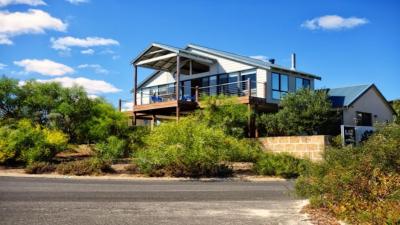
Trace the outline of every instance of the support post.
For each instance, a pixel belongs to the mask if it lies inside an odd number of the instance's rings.
[[[122,99],[119,99],[118,102],[118,109],[120,113],[122,110]]]
[[[251,127],[252,113],[251,104],[249,103],[247,104],[248,108],[248,125],[247,123],[248,127],[248,136],[249,138],[252,137],[252,125]]]
[[[198,102],[199,100],[199,86],[196,86],[195,89],[195,101]]]
[[[134,65],[134,97],[133,95],[134,99],[134,106],[138,105],[137,104],[137,65]]]
[[[176,79],[175,77],[176,83],[176,99],[177,103],[176,110],[176,121],[179,121],[180,111],[179,105],[180,89],[180,79],[179,81],[180,73],[180,57],[178,54],[176,61],[177,59],[176,68]]]
[[[248,78],[246,82],[246,87],[248,92],[248,96],[251,97],[251,91],[250,78]]]
[[[152,114],[151,125],[151,130],[155,129],[154,128],[155,123],[156,119],[156,115],[154,114]]]
[[[267,96],[267,82],[264,82],[264,97],[266,100]]]

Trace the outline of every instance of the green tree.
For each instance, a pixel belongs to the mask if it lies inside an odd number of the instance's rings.
[[[394,100],[392,104],[392,106],[395,111],[397,115],[395,117],[395,123],[400,124],[400,100]]]
[[[325,91],[314,91],[307,89],[302,89],[296,92],[287,94],[281,101],[280,105],[282,109],[278,112],[274,114],[264,114],[259,117],[258,124],[262,131],[263,132],[268,135],[304,135],[319,134],[330,121],[332,115],[331,104]]]
[[[4,76],[0,78],[0,120],[3,121],[14,118],[18,118],[19,116],[20,104],[20,100],[19,98],[21,90],[19,86],[18,85],[18,80],[8,78]]]
[[[247,108],[247,106],[238,102],[237,98],[228,97],[220,95],[218,96],[211,96],[206,98],[201,101],[201,104],[204,110],[198,111],[197,116],[204,122],[209,126],[214,127],[221,129],[228,135],[236,137],[241,138],[246,136],[246,131],[248,118],[250,114]]]

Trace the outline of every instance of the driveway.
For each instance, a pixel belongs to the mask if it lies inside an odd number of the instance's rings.
[[[117,180],[100,180],[33,178],[0,177],[0,224],[73,224],[105,224],[109,225],[118,224],[247,224],[309,224],[307,218],[298,212],[305,203],[304,199],[296,199],[291,192],[294,184],[290,181],[244,182],[238,181],[141,181]]]

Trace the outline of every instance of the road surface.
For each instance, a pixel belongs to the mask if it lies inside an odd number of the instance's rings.
[[[41,178],[0,177],[0,224],[47,224],[52,225],[63,224],[67,225],[84,224],[92,225],[103,224],[109,225],[120,224],[258,224],[309,224],[305,215],[298,213],[305,201],[294,197],[291,193],[293,183],[288,181],[247,182],[233,181],[160,181],[100,180]]]

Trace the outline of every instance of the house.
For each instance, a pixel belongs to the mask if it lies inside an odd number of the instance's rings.
[[[328,94],[334,108],[341,112],[341,125],[360,126],[371,126],[377,122],[384,123],[393,121],[395,112],[391,105],[385,98],[374,84],[370,84],[366,85],[360,85],[328,89]]]
[[[240,102],[248,105],[249,110],[254,110],[258,112],[277,112],[280,99],[286,94],[301,88],[307,88],[314,89],[314,81],[322,79],[318,76],[310,73],[300,71],[296,69],[296,57],[293,53],[291,69],[275,64],[275,60],[264,61],[223,51],[192,44],[187,45],[184,49],[157,43],[153,43],[132,61],[134,69],[134,98],[133,111],[134,123],[149,121],[152,124],[159,119],[175,119],[179,121],[179,117],[201,107],[198,100],[205,96],[222,94],[229,96],[237,96]],[[137,79],[138,75],[138,66],[155,70],[152,74],[139,83]],[[255,124],[253,120],[249,125]]]

